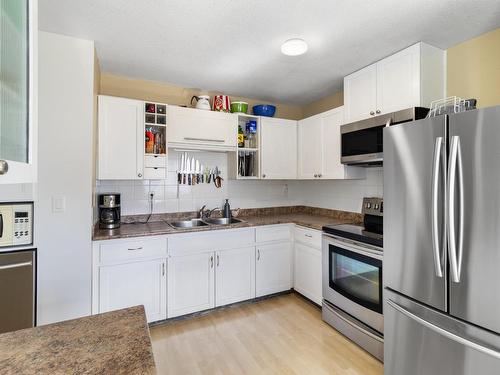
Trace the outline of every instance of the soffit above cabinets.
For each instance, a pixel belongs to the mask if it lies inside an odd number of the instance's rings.
[[[179,0],[160,1],[94,0],[40,0],[40,29],[47,31],[94,40],[103,72],[176,84],[180,86],[220,91],[229,94],[300,105],[309,103],[341,89],[344,76],[417,42],[422,41],[443,49],[497,27],[500,16],[500,7],[497,0],[474,2],[464,0],[420,1],[402,0],[356,1],[254,1],[232,0],[187,2]],[[299,36],[308,42],[309,50],[305,55],[293,57],[283,55],[279,49],[285,40]]]

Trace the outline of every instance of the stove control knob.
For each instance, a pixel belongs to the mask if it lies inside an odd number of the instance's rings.
[[[379,205],[377,204],[375,204],[374,207],[375,210],[378,210],[379,209]]]
[[[366,206],[367,209],[370,209],[371,207],[371,203],[367,203]]]

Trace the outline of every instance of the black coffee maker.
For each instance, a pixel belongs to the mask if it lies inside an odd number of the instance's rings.
[[[98,198],[99,220],[99,227],[102,229],[115,229],[120,227],[121,212],[120,205],[120,193],[106,193],[104,194],[99,194]]]

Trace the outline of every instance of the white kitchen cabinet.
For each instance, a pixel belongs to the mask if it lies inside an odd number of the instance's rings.
[[[291,242],[279,242],[269,244],[257,245],[256,258],[256,297],[263,296],[292,289],[292,277],[293,267]]]
[[[263,179],[297,179],[297,121],[275,118],[261,117],[261,134],[260,138],[261,146],[261,175]]]
[[[344,91],[345,119],[346,123],[364,119],[382,114],[417,106],[429,107],[431,101],[443,98],[445,94],[445,52],[437,48],[424,43],[418,43],[405,49],[345,77],[344,82]]]
[[[128,263],[99,266],[99,313],[140,305],[144,305],[148,322],[156,321],[166,319],[166,259],[156,259],[152,260],[140,261]]]
[[[321,232],[316,230],[296,226],[294,236],[294,290],[318,304],[322,304],[322,265],[321,242]]]
[[[116,97],[104,96],[99,96],[98,105],[98,179],[105,180],[119,179],[124,180],[143,179],[144,149],[144,102],[137,100]]]
[[[220,251],[216,251],[216,271],[215,275],[216,285],[216,300],[215,305],[220,306],[255,298],[255,247],[245,247],[245,248]]]
[[[298,121],[298,179],[309,179],[318,178],[318,174],[321,173],[323,154],[323,125],[320,115],[317,115]]]
[[[345,117],[346,123],[357,121],[375,115],[377,103],[376,93],[377,93],[377,74],[376,64],[373,64],[349,75],[344,78],[344,103],[346,112]]]
[[[170,148],[176,146],[194,149],[201,149],[227,151],[234,151],[237,146],[237,116],[234,114],[174,106],[168,106],[169,124],[167,127],[167,141]]]
[[[341,145],[340,128],[343,123],[343,107],[339,107],[313,116],[305,119],[298,122],[298,179],[347,179],[364,178],[365,174],[365,170],[358,167],[352,167],[341,164]]]
[[[168,318],[174,317],[208,309],[215,307],[215,295],[214,291],[215,283],[214,273],[215,261],[215,257],[213,252],[206,252],[189,255],[170,257],[168,261],[168,303],[167,301]]]

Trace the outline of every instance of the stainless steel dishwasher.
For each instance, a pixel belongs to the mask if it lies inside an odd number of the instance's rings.
[[[35,287],[36,249],[30,249],[21,251],[0,253],[0,333],[12,331],[20,329],[33,327],[35,323]]]

